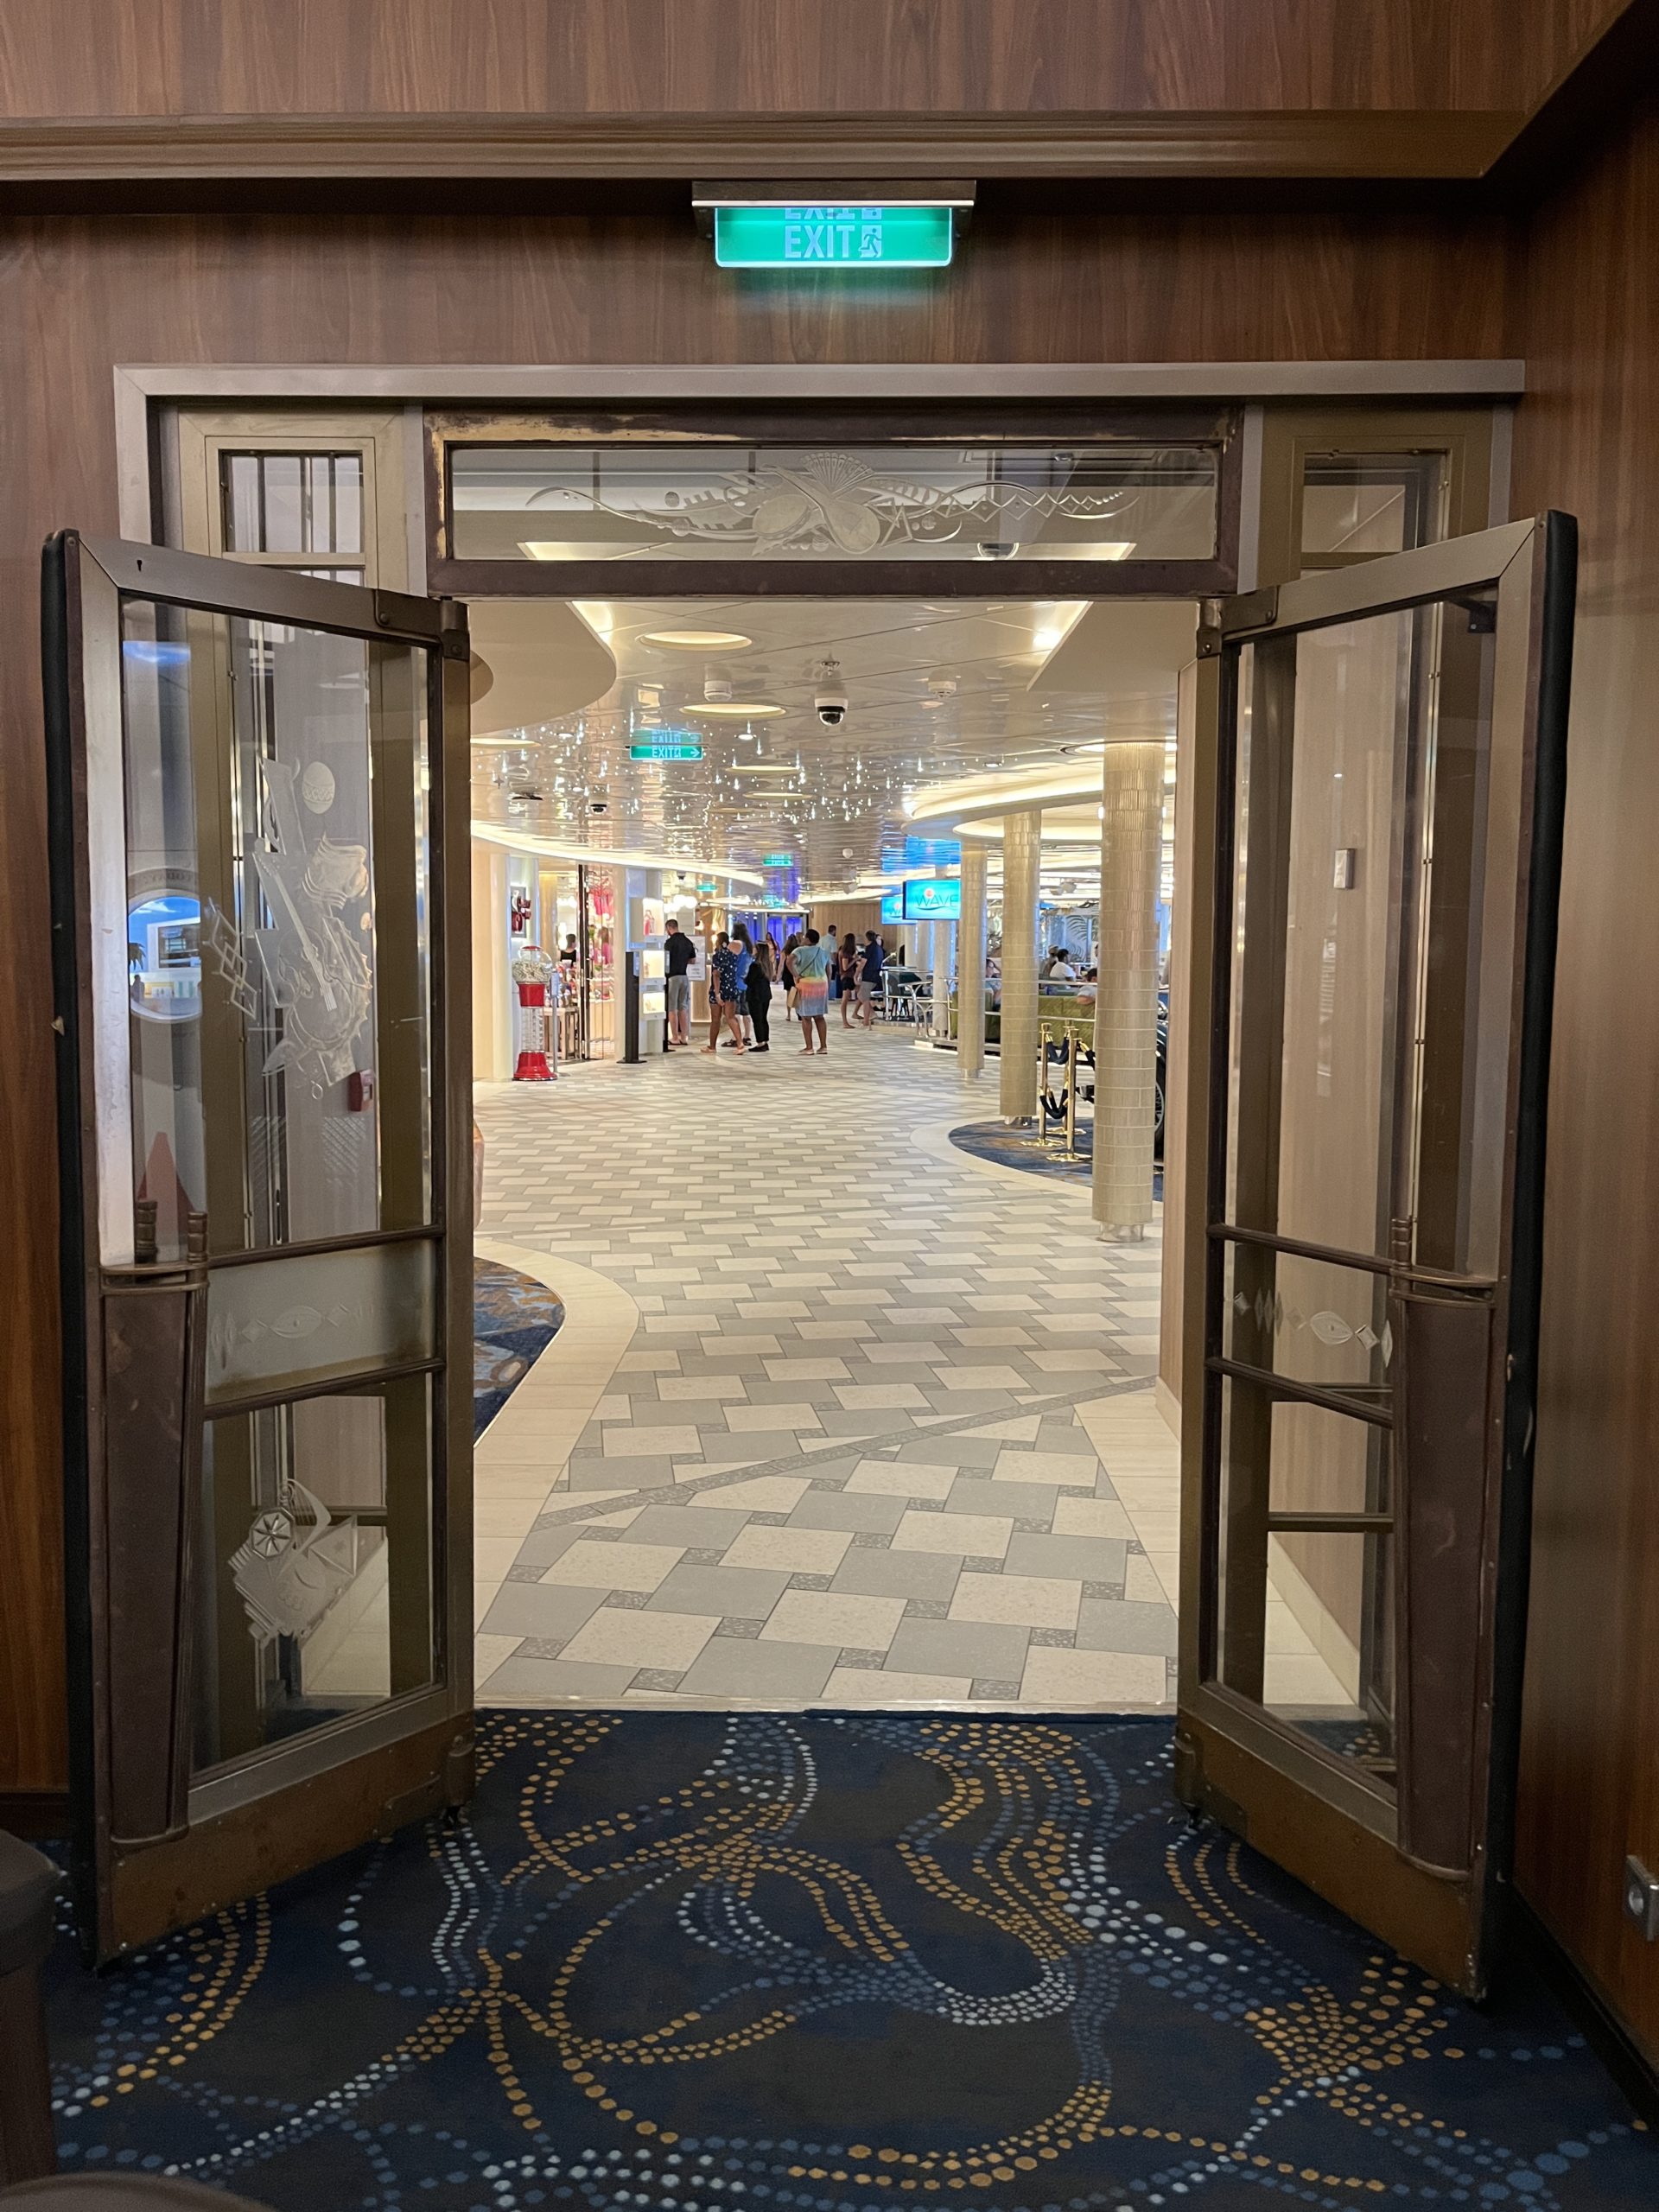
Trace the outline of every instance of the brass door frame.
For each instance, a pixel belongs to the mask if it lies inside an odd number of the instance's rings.
[[[1214,799],[1198,863],[1208,880],[1197,883],[1193,1035],[1204,1034],[1206,1082],[1192,1086],[1185,1154],[1190,1180],[1183,1411],[1179,1794],[1231,1826],[1331,1902],[1453,1986],[1474,1994],[1484,1987],[1495,1897],[1507,1879],[1522,1659],[1541,1236],[1542,1160],[1576,537],[1571,518],[1548,515],[1269,587],[1206,609],[1201,703],[1213,739]],[[1495,588],[1498,602],[1492,753],[1503,750],[1516,801],[1515,869],[1489,888],[1483,970],[1507,988],[1511,1023],[1499,1108],[1506,1211],[1497,1280],[1459,1286],[1491,1301],[1488,1362],[1481,1389],[1484,1442],[1480,1508],[1481,1617],[1471,1705],[1467,1864],[1452,1866],[1423,1855],[1413,1824],[1445,1833],[1445,1807],[1417,1808],[1212,1676],[1218,1500],[1222,1296],[1228,1116],[1236,696],[1241,649],[1303,630]],[[1398,1294],[1436,1295],[1446,1278],[1380,1258]],[[1424,1410],[1396,1386],[1396,1420],[1422,1422]],[[1428,1427],[1444,1419],[1444,1403],[1428,1408]]]
[[[1493,415],[1491,408],[1479,405],[1428,409],[1378,404],[1315,409],[1268,407],[1262,416],[1259,531],[1255,579],[1258,587],[1287,582],[1304,573],[1303,514],[1308,461],[1318,456],[1439,454],[1446,461],[1439,526],[1426,543],[1478,533],[1491,525]],[[1314,555],[1309,565],[1323,569],[1327,562]],[[1372,556],[1348,556],[1368,563]]]
[[[75,1858],[83,1938],[90,1955],[103,1959],[470,1792],[472,1726],[472,1342],[467,679],[466,623],[454,604],[293,575],[277,568],[63,532],[44,551],[43,596],[62,1189],[60,1243]],[[426,718],[434,803],[430,819],[432,1198],[429,1237],[440,1254],[440,1361],[434,1433],[435,1680],[427,1687],[272,1745],[197,1783],[190,1780],[188,1713],[189,1539],[188,1517],[166,1518],[144,1578],[121,1552],[107,1471],[121,1440],[105,1354],[105,1306],[116,1285],[153,1338],[181,1351],[200,1331],[206,1254],[175,1266],[147,1266],[135,1236],[126,975],[126,816],[120,648],[123,596],[427,649]],[[160,1444],[126,1473],[186,1498],[200,1432],[188,1390]],[[111,1649],[147,1603],[169,1651],[142,1697],[111,1679]],[[160,1780],[145,1789],[137,1824],[112,1800],[118,1741],[125,1772],[146,1760]],[[396,1230],[338,1240],[355,1245],[401,1241]]]

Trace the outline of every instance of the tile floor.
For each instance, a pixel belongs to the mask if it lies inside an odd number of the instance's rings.
[[[572,1068],[550,1087],[492,1086],[479,1094],[487,1171],[480,1251],[543,1275],[566,1300],[567,1325],[480,1440],[478,1462],[479,1694],[491,1703],[839,1704],[1156,1707],[1173,1696],[1176,1482],[1173,1441],[1154,1407],[1160,1246],[1100,1243],[1083,1194],[968,1158],[944,1141],[953,1123],[986,1112],[995,1073],[967,1094],[952,1061],[901,1034],[832,1035],[830,1058],[803,1070],[791,1029],[779,1022],[767,1057],[676,1055],[639,1069]],[[1313,1649],[1286,1613],[1275,1640],[1306,1664]]]

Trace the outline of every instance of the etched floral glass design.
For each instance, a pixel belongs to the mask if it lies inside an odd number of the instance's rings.
[[[1217,551],[1217,451],[1214,447],[1100,444],[756,448],[725,442],[695,445],[452,445],[448,448],[450,549],[456,558],[560,561],[688,560],[1210,560]]]

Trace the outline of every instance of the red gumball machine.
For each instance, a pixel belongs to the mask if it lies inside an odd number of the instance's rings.
[[[510,970],[517,988],[519,1009],[519,1047],[513,1077],[514,1081],[544,1082],[556,1079],[556,1054],[549,1004],[550,982],[555,963],[537,945],[528,945],[513,957]]]

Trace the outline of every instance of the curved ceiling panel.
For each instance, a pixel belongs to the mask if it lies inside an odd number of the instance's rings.
[[[490,681],[480,695],[474,674],[474,734],[486,735],[535,726],[577,712],[605,696],[617,681],[617,664],[610,649],[569,602],[543,599],[474,601],[467,605],[474,658],[489,671]]]

